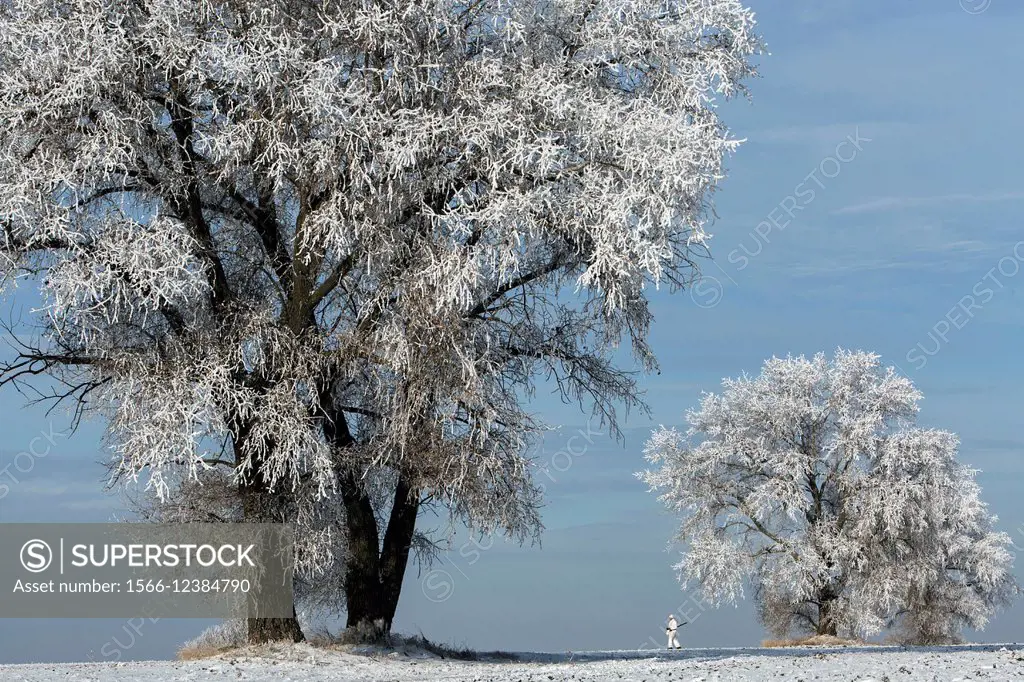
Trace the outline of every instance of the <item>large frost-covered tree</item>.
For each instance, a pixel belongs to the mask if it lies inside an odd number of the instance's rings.
[[[35,334],[0,371],[8,385],[46,374],[59,382],[52,396],[105,419],[118,476],[145,481],[163,502],[163,519],[280,520],[297,523],[300,596],[313,604],[346,608],[349,626],[380,622],[390,628],[420,512],[434,504],[477,530],[528,538],[541,527],[526,447],[542,424],[522,404],[540,378],[614,422],[616,407],[638,402],[633,375],[611,362],[610,350],[625,339],[645,369],[655,364],[645,341],[650,319],[644,288],[654,282],[686,285],[704,248],[711,193],[723,175],[723,158],[737,144],[718,117],[714,101],[741,92],[760,46],[751,12],[732,0],[0,0],[0,278],[39,286],[45,301]],[[254,639],[302,635],[294,619],[250,625]]]
[[[765,626],[778,635],[794,631],[827,634],[869,635],[898,624],[910,639],[930,643],[955,640],[962,627],[982,628],[993,611],[1016,594],[1006,533],[996,533],[972,471],[957,461],[958,439],[949,432],[915,427],[920,394],[910,380],[882,367],[876,354],[838,350],[832,360],[823,355],[768,359],[759,376],[724,380],[721,394],[705,394],[698,409],[687,412],[688,433],[661,427],[646,444],[646,457],[659,468],[638,474],[671,510],[684,516],[677,540],[687,545],[678,568],[682,581],[695,581],[713,603],[736,600],[749,581]]]

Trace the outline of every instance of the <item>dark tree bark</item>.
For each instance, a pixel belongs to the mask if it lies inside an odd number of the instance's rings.
[[[401,477],[396,487],[387,529],[382,544],[370,500],[359,483],[352,475],[345,480],[342,492],[346,509],[349,553],[346,569],[345,585],[347,605],[347,628],[369,639],[384,639],[390,634],[410,553],[419,503],[418,493]]]
[[[353,634],[373,640],[386,639],[390,633],[401,591],[402,583],[407,566],[419,508],[419,492],[404,475],[399,475],[382,543],[371,500],[361,480],[353,472],[340,469],[339,486],[346,514],[348,549],[344,581],[347,617],[346,626]],[[346,417],[339,409],[326,414],[323,427],[326,438],[341,452],[354,443]]]
[[[838,630],[833,611],[834,604],[836,599],[835,595],[829,594],[821,596],[818,606],[818,615],[816,631],[816,635],[825,635],[838,636]]]
[[[256,467],[256,471],[251,479],[241,485],[239,491],[242,500],[243,518],[244,523],[278,523],[283,520],[287,502],[282,491],[273,491],[265,478],[260,467]],[[301,643],[305,638],[298,621],[295,606],[293,602],[291,617],[275,618],[247,618],[247,640],[249,644],[259,644],[283,640]],[[236,458],[241,451],[240,445],[246,441],[249,429],[246,425],[235,430]]]
[[[253,644],[261,644],[269,642],[282,640],[296,642],[304,641],[304,635],[300,627],[293,606],[293,615],[289,618],[247,618],[248,643]]]

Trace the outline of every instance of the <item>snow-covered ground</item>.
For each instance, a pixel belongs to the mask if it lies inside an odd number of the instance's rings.
[[[1012,644],[906,650],[895,648],[819,649],[711,649],[670,652],[637,651],[554,654],[520,654],[523,660],[512,662],[495,661],[469,662],[442,660],[421,652],[368,655],[330,651],[304,646],[264,649],[259,656],[234,654],[208,660],[189,662],[46,664],[0,666],[0,680],[7,682],[154,682],[232,681],[271,682],[369,681],[424,682],[430,680],[460,680],[471,682],[627,681],[663,682],[769,680],[790,682],[820,680],[910,682],[944,680],[1024,680],[1024,648]]]

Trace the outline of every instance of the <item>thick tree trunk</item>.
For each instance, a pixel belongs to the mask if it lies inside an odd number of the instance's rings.
[[[399,476],[382,544],[371,501],[361,481],[353,472],[340,470],[339,486],[345,508],[348,549],[344,587],[347,605],[347,625],[350,635],[369,640],[386,640],[391,630],[409,557],[419,506],[419,493],[404,476]],[[344,413],[334,411],[324,423],[324,432],[330,442],[341,450],[354,443]]]
[[[349,548],[345,584],[347,604],[347,627],[353,635],[369,640],[384,640],[389,635],[397,608],[414,532],[419,500],[418,495],[402,477],[398,480],[388,524],[382,545],[369,497],[354,478],[349,475],[343,487],[343,497],[345,502]]]
[[[825,635],[838,636],[838,631],[834,613],[833,612],[835,598],[831,596],[827,596],[822,598],[819,603],[818,610],[817,628],[816,635]]]
[[[245,523],[272,523],[282,521],[279,513],[282,502],[281,498],[270,490],[260,474],[256,473],[254,479],[242,485],[240,490],[243,502],[243,515]],[[249,644],[261,644],[273,641],[285,641],[300,642],[304,640],[304,635],[298,622],[294,602],[291,617],[281,618],[247,618],[247,638]]]
[[[253,644],[261,644],[274,641],[284,641],[300,642],[304,640],[304,635],[300,627],[293,608],[293,614],[291,618],[247,618],[248,643]]]

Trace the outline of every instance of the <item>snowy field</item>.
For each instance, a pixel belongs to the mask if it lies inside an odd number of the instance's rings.
[[[0,681],[11,682],[188,682],[204,680],[247,680],[255,682],[392,681],[462,680],[472,682],[628,681],[665,682],[757,680],[798,681],[827,680],[893,682],[972,680],[1024,680],[1024,650],[1018,645],[986,645],[909,650],[895,648],[819,649],[708,649],[673,652],[634,651],[563,654],[520,654],[521,662],[463,662],[437,659],[426,654],[393,654],[372,656],[328,651],[302,646],[265,650],[258,656],[227,655],[221,658],[190,662],[167,662],[0,665]]]

